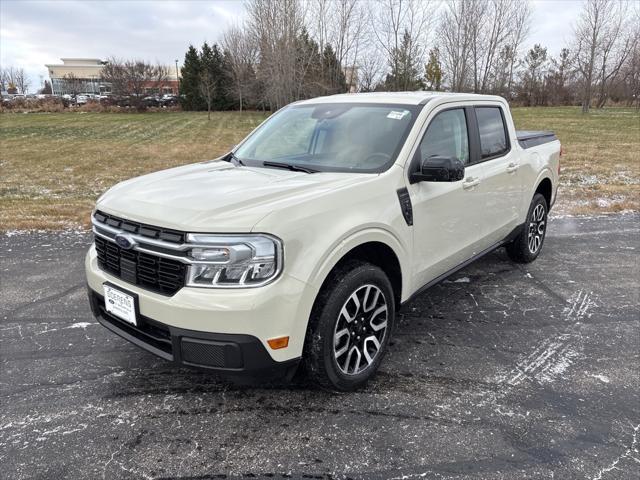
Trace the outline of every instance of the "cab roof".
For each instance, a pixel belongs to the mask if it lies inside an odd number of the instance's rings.
[[[413,91],[411,92],[379,92],[357,93],[349,93],[318,97],[312,99],[295,102],[296,105],[307,105],[333,103],[367,103],[409,105],[423,105],[434,99],[447,99],[450,101],[476,101],[480,100],[505,101],[499,96],[474,94],[441,92],[419,91]]]

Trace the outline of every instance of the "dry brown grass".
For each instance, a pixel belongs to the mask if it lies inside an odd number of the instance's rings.
[[[109,187],[121,180],[153,171],[216,157],[224,153],[267,117],[263,114],[254,112],[217,112],[209,122],[205,113],[162,112],[138,114],[133,113],[115,114],[96,113],[26,114],[7,113],[0,115],[0,228],[4,230],[23,229],[57,229],[88,224],[89,213],[96,198]]]
[[[512,110],[517,129],[554,130],[563,144],[563,150],[560,193],[556,212],[568,214],[586,214],[616,212],[628,210],[640,211],[640,112],[634,109],[614,108],[593,111],[587,115],[583,115],[579,108],[564,107],[560,108],[517,108]]]
[[[77,113],[0,114],[0,229],[60,229],[88,225],[89,214],[96,198],[109,187],[121,180],[156,170],[213,158],[225,152],[266,118],[265,114],[254,112],[217,112],[207,121],[206,113],[182,112],[104,114],[106,113]],[[514,113],[517,129],[555,129],[564,146],[561,194],[556,211],[563,213],[589,213],[632,209],[640,211],[640,116],[637,111],[625,109],[611,109],[582,116],[576,108],[516,108]]]

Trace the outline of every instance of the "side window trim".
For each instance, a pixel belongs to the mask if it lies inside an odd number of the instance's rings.
[[[467,166],[475,165],[482,162],[480,140],[478,124],[474,106],[466,106],[465,110],[467,118],[469,137],[470,161]]]
[[[426,124],[424,131],[415,144],[414,147],[410,163],[409,174],[416,172],[419,167],[419,162],[416,153],[420,151],[420,147],[429,128],[435,119],[441,114],[448,111],[457,110],[462,110],[465,116],[467,131],[467,137],[469,152],[469,163],[465,164],[465,166],[472,165],[471,160],[473,159],[472,138],[471,132],[473,124],[471,122],[468,110],[474,108],[464,105],[456,105],[438,111]]]
[[[478,105],[474,105],[470,108],[473,110],[474,128],[475,134],[477,137],[477,161],[474,163],[480,163],[496,159],[508,155],[512,149],[510,137],[504,112],[501,105],[483,104]],[[482,158],[481,153],[481,146],[478,121],[474,111],[479,108],[496,108],[499,110],[502,120],[506,143],[506,148],[504,151],[494,155]]]

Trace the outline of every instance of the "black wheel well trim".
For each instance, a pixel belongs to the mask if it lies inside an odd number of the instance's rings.
[[[551,203],[553,192],[553,185],[551,179],[548,177],[543,177],[538,184],[534,193],[535,194],[540,193],[545,199],[547,203],[547,209],[551,209]]]
[[[327,282],[331,277],[332,272],[339,268],[347,262],[357,260],[369,263],[379,267],[387,276],[392,286],[396,308],[400,305],[401,301],[402,287],[402,273],[400,261],[394,250],[386,243],[379,241],[368,241],[360,244],[352,248],[341,257],[331,269],[323,281],[320,292],[327,286]]]

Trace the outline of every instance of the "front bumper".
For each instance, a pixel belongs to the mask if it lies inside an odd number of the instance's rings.
[[[104,327],[141,348],[178,365],[213,370],[232,376],[252,377],[258,379],[291,378],[295,372],[300,359],[278,362],[273,360],[258,338],[249,335],[209,333],[182,329],[162,324],[142,315],[138,319],[138,325],[135,326],[123,321],[107,312],[104,306],[104,298],[98,293],[89,288],[88,293],[92,313]]]
[[[114,332],[150,352],[183,365],[194,366],[238,373],[246,373],[290,367],[288,363],[298,361],[301,356],[310,312],[317,293],[313,287],[292,277],[283,274],[273,283],[262,287],[242,289],[213,289],[184,287],[172,296],[161,295],[128,283],[101,270],[98,266],[95,248],[91,246],[85,260],[85,269],[93,312],[101,323]],[[147,332],[131,332],[132,327],[107,314],[102,308],[103,285],[106,281],[137,295],[141,324],[149,327]],[[285,348],[274,350],[269,347],[267,340],[289,335],[289,345]],[[224,353],[224,362],[215,359],[204,363],[200,357],[209,355],[218,358]]]

